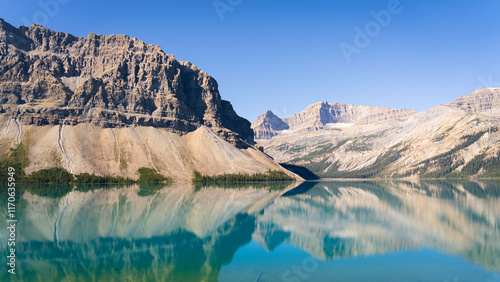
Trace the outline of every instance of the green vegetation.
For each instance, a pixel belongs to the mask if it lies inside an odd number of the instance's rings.
[[[140,183],[139,186],[138,196],[143,197],[150,196],[155,194],[162,189],[165,188],[165,185],[148,183]]]
[[[146,168],[140,168],[138,172],[140,176],[138,181],[129,178],[106,176],[98,176],[94,174],[82,173],[75,176],[63,168],[56,167],[56,168],[43,169],[32,173],[31,175],[16,178],[16,183],[88,183],[92,184],[119,183],[123,184],[142,183],[150,183],[165,182],[169,180],[154,170]],[[7,179],[2,182],[7,184]],[[16,175],[20,174],[16,169]]]
[[[123,184],[164,182],[171,181],[153,169],[143,168],[138,169],[139,178],[138,181],[129,178],[106,176],[98,176],[94,174],[84,173],[74,175],[63,168],[57,167],[38,170],[27,176],[24,171],[29,164],[28,153],[29,149],[28,142],[23,142],[10,149],[10,155],[0,161],[0,171],[5,172],[11,167],[15,168],[15,184],[24,184],[17,186],[20,191],[28,191],[33,194],[45,197],[59,198],[65,195],[74,189],[84,192],[96,189],[113,188],[117,186],[102,185],[108,183],[118,183]],[[147,195],[158,190],[157,187],[140,185],[139,196]],[[8,183],[8,177],[7,173],[0,173],[0,183]],[[57,164],[56,154],[51,151],[51,160]],[[81,185],[86,183],[96,185]],[[7,191],[3,188],[1,192]]]
[[[148,168],[142,167],[138,169],[139,176],[138,183],[159,183],[168,181],[168,179],[162,175],[157,172],[156,170]]]
[[[69,183],[74,180],[74,176],[65,169],[56,167],[57,168],[44,169],[34,172],[26,177],[26,182],[29,183]]]
[[[296,152],[301,152],[307,149],[307,146],[305,145],[303,146],[291,146],[293,147],[287,146],[287,151],[289,152],[298,153]]]
[[[26,191],[32,194],[37,195],[43,197],[55,198],[59,198],[64,196],[73,190],[73,185],[63,184],[56,184],[38,183],[36,184],[25,184],[18,186],[19,191]],[[17,193],[20,195],[22,193]]]
[[[353,151],[360,152],[367,151],[371,150],[371,145],[364,142],[362,140],[366,138],[363,138],[352,143],[346,150],[347,151]]]
[[[193,184],[196,190],[207,188],[235,189],[236,190],[252,188],[261,189],[265,189],[269,191],[283,190],[291,184],[287,181],[276,181],[272,182],[263,181],[259,182],[242,183],[234,182],[219,182],[203,183],[197,182]]]
[[[288,150],[289,145],[286,143],[284,144],[282,144],[277,147],[274,148],[278,151],[284,151]]]
[[[440,135],[436,137],[436,138],[432,141],[437,142],[444,140],[447,137],[449,136],[449,132],[454,129],[455,125],[454,125],[450,127],[444,132]]]
[[[463,167],[461,171],[464,174],[469,175],[473,175],[477,174],[482,167],[484,163],[485,154],[484,153],[476,156]]]
[[[317,175],[317,176],[322,177],[330,177],[327,171],[335,171],[338,169],[339,165],[338,161],[333,163],[328,162],[328,157],[325,157],[324,159],[318,162],[312,162],[304,165],[304,167]]]
[[[462,167],[461,171],[454,171],[445,177],[452,178],[464,178],[476,175],[482,168],[481,177],[496,177],[500,176],[500,156],[491,157],[487,158],[485,153],[476,156],[465,165]]]
[[[292,162],[301,161],[309,161],[317,157],[319,157],[328,152],[329,150],[333,145],[334,144],[328,144],[326,145],[322,145],[315,148],[320,150],[318,150],[311,152],[304,156],[293,159]]]
[[[143,168],[138,169],[139,179],[137,182],[129,178],[106,176],[98,176],[94,174],[82,173],[83,174],[74,175],[63,168],[57,167],[39,170],[27,176],[24,171],[29,164],[28,153],[28,142],[19,143],[15,148],[11,148],[9,156],[0,161],[0,172],[6,172],[10,166],[15,169],[15,182],[18,183],[134,183],[136,182],[145,183],[165,182],[169,180],[153,169]],[[8,173],[0,173],[0,183],[8,183]]]
[[[331,152],[332,152],[338,149],[344,145],[350,140],[348,139],[344,139],[346,140],[343,140],[339,142],[332,148],[331,147]]]
[[[490,130],[492,131],[490,132],[497,132],[498,128],[496,127],[491,128],[493,129],[485,130],[469,135],[461,136],[461,140],[465,140],[464,142],[458,145],[449,151],[445,153],[441,154],[430,159],[430,161],[441,159],[445,157],[447,157],[454,154],[460,150],[461,150],[468,147],[477,141],[485,134]]]
[[[132,183],[76,183],[71,185],[74,186],[74,190],[76,191],[85,192],[97,190],[106,189],[122,188]]]
[[[192,181],[198,183],[211,183],[224,182],[241,183],[259,181],[291,181],[296,180],[281,171],[273,171],[269,170],[268,172],[264,173],[248,175],[246,174],[225,174],[212,176],[202,175],[199,171],[193,171],[193,176]]]
[[[465,178],[477,174],[482,167],[486,171],[491,171],[483,176],[490,175],[499,175],[500,169],[498,166],[500,164],[495,160],[496,158],[488,159],[488,161],[484,161],[484,155],[478,155],[463,167],[461,172],[456,170],[458,167],[464,164],[464,162],[456,157],[457,152],[470,146],[480,139],[485,134],[488,132],[497,132],[499,127],[495,127],[461,137],[462,143],[456,146],[449,151],[431,158],[420,163],[421,166],[414,172],[426,178]],[[429,172],[429,168],[438,167],[437,170]]]
[[[400,158],[400,153],[405,150],[404,148],[399,150],[395,150],[396,145],[382,156],[378,157],[376,161],[371,165],[367,167],[357,170],[349,171],[339,171],[338,169],[340,165],[338,161],[332,163],[327,157],[318,162],[303,165],[308,169],[313,172],[317,175],[321,177],[332,178],[365,178],[384,177],[384,171],[387,167]]]
[[[340,171],[336,170],[328,174],[329,177],[338,178],[366,178],[383,177],[383,171],[389,166],[400,158],[400,153],[405,149],[396,151],[391,149],[383,155],[377,158],[374,164],[368,167],[357,170],[351,171]]]
[[[301,157],[291,160],[291,162],[304,161],[309,161],[316,158],[320,157],[333,152],[341,147],[349,141],[349,139],[346,139],[339,142],[335,145],[331,144],[326,144],[316,147],[317,150],[310,153],[302,157]]]
[[[16,182],[24,182],[26,175],[25,177],[24,169],[29,165],[28,152],[28,145],[25,143],[20,143],[14,148],[10,148],[10,154],[7,158],[0,161],[0,170],[2,173],[0,173],[0,183],[8,183],[8,174],[3,172],[7,171],[9,167],[13,167],[15,170],[15,176]]]
[[[75,179],[71,182],[80,183],[97,183],[101,184],[110,183],[135,183],[134,179],[120,177],[104,176],[98,176],[94,174],[82,173],[81,174],[75,175]]]
[[[485,172],[481,175],[484,177],[496,177],[500,176],[500,156],[495,156],[497,157],[492,157],[485,159],[482,160],[482,164],[481,166],[484,171]],[[474,161],[474,159],[470,161]]]

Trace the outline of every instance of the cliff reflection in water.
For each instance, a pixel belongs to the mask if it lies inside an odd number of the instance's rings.
[[[230,263],[236,251],[253,239],[270,252],[284,242],[288,242],[323,260],[364,255],[381,254],[392,251],[408,251],[426,247],[449,253],[459,254],[465,259],[500,272],[500,237],[498,224],[500,216],[499,186],[494,183],[464,182],[381,182],[328,182],[304,183],[292,190],[296,184],[275,189],[248,187],[235,188],[205,187],[194,187],[190,184],[176,184],[142,195],[137,186],[90,190],[85,192],[68,189],[68,193],[55,197],[41,196],[25,191],[19,206],[18,239],[18,279],[27,281],[39,279],[44,281],[75,280],[166,280],[217,281],[221,267]],[[2,251],[6,253],[7,231],[3,228],[0,232]]]

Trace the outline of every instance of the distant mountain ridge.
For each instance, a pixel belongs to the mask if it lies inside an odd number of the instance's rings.
[[[256,138],[265,151],[279,162],[293,165],[304,166],[321,177],[349,178],[398,177],[418,176],[431,178],[452,177],[500,177],[500,134],[497,130],[500,126],[500,88],[485,88],[456,99],[447,105],[443,105],[418,113],[405,109],[399,110],[376,107],[346,105],[341,103],[330,104],[324,102],[313,104],[303,111],[288,118],[281,119],[269,111],[255,120],[252,124]],[[281,122],[289,127],[277,126]]]
[[[340,123],[365,123],[396,120],[405,120],[416,112],[406,109],[395,109],[365,106],[358,106],[341,103],[335,103],[319,102],[308,106],[305,110],[286,118],[282,119],[274,115],[271,111],[267,111],[253,122],[252,125],[256,139],[268,139],[276,135],[279,131],[289,129],[311,131],[322,129],[329,124]]]

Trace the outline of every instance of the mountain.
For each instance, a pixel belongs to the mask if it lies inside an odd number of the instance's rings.
[[[256,139],[269,139],[277,135],[278,131],[289,130],[304,132],[315,131],[337,125],[356,123],[362,124],[376,122],[392,120],[405,120],[416,112],[406,109],[395,109],[365,106],[361,106],[349,105],[341,103],[335,103],[319,102],[309,106],[303,111],[293,115],[289,118],[281,119],[273,114],[271,111],[267,111],[253,122],[252,125]]]
[[[268,124],[262,116],[252,123],[258,143],[265,148],[265,152],[279,162],[306,167],[320,177],[349,178],[398,177],[416,176],[436,178],[435,177],[499,176],[500,172],[499,145],[500,135],[497,131],[500,124],[500,88],[488,88],[475,91],[469,95],[456,99],[448,105],[443,105],[418,113],[412,111],[340,104],[317,103],[308,107],[302,112],[280,120],[290,127],[285,130],[279,130]],[[279,123],[275,117],[274,124]]]
[[[0,140],[1,148],[0,157],[5,158],[9,153],[9,149],[21,143],[29,146],[30,165],[27,172],[55,166],[61,166],[71,172],[78,173],[84,172],[136,178],[136,169],[143,166],[157,169],[160,173],[175,179],[189,179],[193,169],[209,174],[228,173],[253,173],[282,168],[252,146],[255,142],[249,122],[236,114],[229,102],[221,99],[216,80],[191,63],[176,60],[174,56],[163,52],[161,48],[124,35],[99,35],[92,33],[83,38],[45,28],[39,25],[14,27],[0,18]]]
[[[275,115],[269,110],[257,118],[257,120],[252,123],[252,128],[254,131],[255,138],[260,139],[269,139],[276,135],[278,131],[286,130],[289,129],[289,125],[284,121]]]

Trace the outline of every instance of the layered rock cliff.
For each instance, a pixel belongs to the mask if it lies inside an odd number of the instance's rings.
[[[76,37],[66,33],[53,31],[36,24],[30,27],[13,27],[0,18],[0,100],[2,111],[11,114],[22,124],[50,125],[90,123],[104,127],[123,127],[129,125],[163,127],[179,133],[191,132],[202,126],[206,126],[226,140],[240,147],[246,147],[245,143],[253,144],[253,134],[248,121],[238,116],[234,111],[230,103],[221,99],[216,81],[205,72],[188,62],[177,61],[173,55],[164,53],[160,47],[147,44],[138,39],[123,35],[99,35],[92,33],[84,38]]]
[[[283,120],[289,126],[288,130],[276,130],[271,135],[261,131],[267,128],[264,119],[258,119],[251,125],[256,129],[261,129],[256,137],[267,153],[279,162],[308,167],[313,172],[322,177],[347,177],[352,178],[410,176],[434,177],[500,177],[500,133],[498,129],[500,125],[500,88],[488,88],[476,91],[466,96],[456,99],[448,105],[443,105],[418,113],[407,110],[396,110],[365,107],[356,107],[340,104],[318,103],[310,106],[304,111]]]
[[[468,112],[473,113],[481,113],[490,114],[494,110],[500,108],[500,88],[487,88],[483,89],[477,90],[466,96],[460,97],[452,101],[449,106],[460,108]]]
[[[278,134],[278,131],[289,129],[289,125],[284,122],[283,120],[272,113],[272,111],[268,110],[263,114],[256,119],[252,124],[252,129],[254,130],[254,134],[256,139],[268,139]]]
[[[137,168],[149,167],[170,178],[177,180],[191,180],[193,170],[212,175],[224,173],[263,173],[269,170],[281,170],[291,174],[278,165],[269,157],[253,147],[254,139],[250,123],[236,114],[229,102],[221,99],[216,80],[189,62],[177,61],[174,56],[163,52],[161,48],[124,35],[98,35],[92,33],[83,38],[45,28],[39,25],[14,27],[0,18],[0,161],[8,157],[11,149],[22,143],[26,149],[29,165],[25,168],[26,173],[53,167],[61,167],[74,174],[87,173],[137,178]]]
[[[319,102],[309,106],[304,110],[287,118],[281,119],[269,111],[258,117],[252,124],[255,134],[255,139],[269,139],[279,134],[279,131],[287,130],[316,131],[337,123],[360,124],[397,120],[405,120],[416,112],[406,109],[395,109],[365,106],[358,106],[341,103],[335,103]]]

